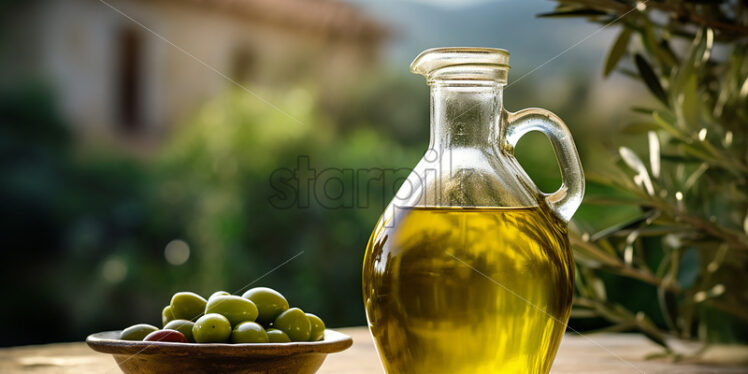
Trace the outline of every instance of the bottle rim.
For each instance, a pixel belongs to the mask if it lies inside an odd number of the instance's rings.
[[[510,53],[504,49],[479,47],[445,47],[425,50],[418,55],[410,65],[411,72],[425,76],[429,82],[437,80],[489,80],[506,83],[509,68],[510,70],[509,59]]]

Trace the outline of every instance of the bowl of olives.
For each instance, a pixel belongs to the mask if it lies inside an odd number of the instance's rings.
[[[109,331],[89,335],[86,342],[95,351],[111,354],[124,373],[133,374],[168,373],[229,373],[244,374],[257,373],[312,374],[318,370],[328,354],[342,351],[352,346],[352,340],[349,336],[326,328],[322,319],[290,305],[282,294],[270,288],[256,287],[239,296],[222,291],[216,292],[206,299],[192,292],[178,292],[161,312],[162,328],[147,324],[137,324],[120,331]]]

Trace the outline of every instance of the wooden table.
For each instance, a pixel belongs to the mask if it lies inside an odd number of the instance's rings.
[[[588,373],[675,373],[680,374],[703,373],[748,373],[748,353],[744,347],[723,347],[719,350],[709,351],[703,357],[707,360],[723,360],[727,358],[735,365],[728,367],[721,367],[696,364],[676,364],[660,360],[644,360],[645,355],[661,351],[657,347],[639,335],[627,334],[601,334],[597,335],[567,335],[564,339],[554,364],[552,374],[571,373],[575,374]],[[71,373],[107,373],[116,374],[120,372],[114,361],[110,356],[91,351],[84,343],[64,343],[45,345],[8,348],[0,349],[0,372],[5,374],[26,373],[44,374],[49,373],[64,374]],[[383,372],[371,339],[366,328],[357,327],[339,330],[352,336],[355,344],[347,351],[329,356],[319,373],[324,374],[370,374]]]

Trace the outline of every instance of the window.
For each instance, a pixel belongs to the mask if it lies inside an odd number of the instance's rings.
[[[246,46],[242,46],[233,53],[231,64],[231,78],[240,82],[246,82],[252,79],[256,60],[255,56],[252,50]]]
[[[143,46],[142,37],[138,29],[126,28],[119,32],[117,43],[118,47],[118,67],[116,81],[117,87],[117,113],[119,130],[128,134],[135,134],[143,130],[142,95],[142,50]]]

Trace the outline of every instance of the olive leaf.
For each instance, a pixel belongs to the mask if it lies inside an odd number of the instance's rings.
[[[681,116],[681,120],[679,124],[681,128],[689,127],[693,129],[700,127],[701,109],[702,104],[698,90],[697,83],[697,78],[692,74],[685,82],[685,83],[680,90],[681,91],[678,95],[679,108]]]
[[[659,111],[655,111],[652,115],[655,124],[656,124],[663,130],[680,139],[684,139],[688,137],[675,127],[673,125],[674,119],[666,113]]]
[[[631,34],[631,29],[624,27],[624,28],[617,38],[610,51],[606,60],[604,69],[603,76],[606,77],[614,70],[621,58],[625,55],[630,38]]]
[[[642,79],[653,95],[664,104],[668,106],[668,102],[666,94],[660,82],[658,77],[648,62],[642,55],[637,53],[635,56],[635,63]]]
[[[652,215],[650,212],[629,221],[619,224],[613,226],[600,231],[591,236],[591,241],[597,241],[608,237],[615,234],[617,232],[624,230],[637,229],[643,225]]]
[[[633,170],[637,173],[634,180],[639,185],[643,185],[643,186],[649,195],[654,195],[655,191],[650,177],[644,164],[638,156],[630,149],[626,147],[619,147],[619,153],[624,162]]]
[[[538,14],[537,17],[541,18],[562,17],[590,16],[597,16],[606,15],[606,12],[594,9],[576,9],[572,10],[559,10],[552,12]]]
[[[685,58],[678,67],[674,70],[674,74],[671,79],[671,88],[672,92],[679,93],[690,79],[694,79],[694,73],[699,66],[708,59],[711,53],[711,49],[713,44],[713,32],[709,29],[700,29],[690,47]]]
[[[640,31],[642,42],[645,47],[665,71],[676,65],[676,61],[671,54],[663,48],[663,43],[659,42],[655,33],[653,24],[648,18],[643,21],[643,26]]]
[[[621,131],[627,134],[632,134],[647,133],[655,130],[659,130],[661,128],[657,124],[650,122],[634,122],[625,126]]]
[[[660,175],[661,162],[660,153],[660,144],[656,132],[652,131],[648,132],[649,144],[650,168],[653,177],[657,179]]]

